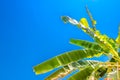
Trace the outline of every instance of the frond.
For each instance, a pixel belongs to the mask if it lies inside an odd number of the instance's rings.
[[[97,43],[93,42],[85,41],[86,40],[74,39],[70,39],[70,43],[84,48],[87,49],[99,50],[102,51],[102,49]]]
[[[68,66],[62,66],[64,67],[60,68],[56,71],[44,79],[47,80],[56,80],[60,78],[62,78],[66,76],[72,72],[74,70],[70,70]]]
[[[93,80],[90,78],[94,78],[94,80],[97,80],[105,75],[107,71],[106,67],[102,65],[101,66],[99,61],[98,63],[95,64],[95,63],[87,65],[82,69],[79,70],[79,72],[70,77],[68,80]]]
[[[95,25],[97,24],[96,20],[94,20],[90,11],[86,5],[86,11],[91,21],[92,25],[94,28],[95,29],[96,29]]]
[[[57,80],[66,76],[72,72],[76,70],[83,70],[85,67],[90,66],[94,67],[96,65],[100,63],[99,61],[91,60],[79,60],[81,61],[74,62],[62,67],[62,68],[59,69],[46,78],[45,80],[55,80],[53,79]]]
[[[64,66],[73,62],[86,58],[91,58],[96,56],[97,57],[101,56],[103,53],[99,51],[95,50],[72,50],[74,51],[66,52],[64,53],[55,57],[53,57],[53,58],[46,61],[42,63],[35,66],[34,69],[34,70],[36,74],[40,74],[45,73],[54,69],[55,68],[57,68],[61,66]]]
[[[70,77],[68,80],[87,80],[90,76],[94,70],[95,69],[91,66],[87,66],[87,67],[82,70],[81,70],[77,73]]]

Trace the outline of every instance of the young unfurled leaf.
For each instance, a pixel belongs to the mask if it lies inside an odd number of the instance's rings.
[[[97,23],[96,20],[92,20],[92,24],[94,27]]]
[[[92,23],[92,26],[96,27],[94,26],[97,24],[96,20],[93,19],[92,15],[87,6],[86,7],[86,11],[88,15],[89,16]]]
[[[80,21],[87,29],[89,26],[88,22],[86,18],[82,18]]]

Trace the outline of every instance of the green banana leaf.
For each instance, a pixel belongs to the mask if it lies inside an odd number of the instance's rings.
[[[54,69],[55,68],[57,68],[61,66],[64,66],[73,62],[86,58],[91,58],[96,56],[97,57],[101,56],[103,53],[99,51],[95,50],[89,50],[91,49],[87,50],[88,49],[84,50],[75,50],[68,52],[66,52],[62,54],[52,58],[42,63],[35,66],[34,65],[34,69],[33,67],[35,73],[38,74],[40,74],[45,73]]]
[[[70,70],[68,66],[64,66],[66,67],[63,67],[59,69],[44,79],[46,80],[50,80],[55,79],[62,78],[66,76],[72,72],[72,70]]]
[[[81,61],[74,62],[68,65],[64,66],[53,73],[46,78],[45,80],[49,80],[62,78],[66,76],[72,72],[78,69],[82,70],[83,69],[87,66],[91,66],[91,65],[95,66],[96,64],[101,63],[99,61],[91,60],[79,60]],[[72,67],[72,69],[69,68]]]
[[[96,43],[94,42],[84,41],[86,40],[74,39],[70,39],[70,43],[75,45],[80,46],[86,49],[101,50],[100,51],[103,49]]]
[[[107,70],[108,69],[104,66],[101,67],[94,72],[95,74],[93,75],[97,78],[101,78],[106,74]]]
[[[93,64],[95,63],[87,65],[82,69],[79,69],[81,70],[77,73],[73,75],[69,78],[67,79],[70,80],[92,80],[90,78],[91,76],[95,78],[95,80],[100,80],[98,79],[102,77],[106,74],[107,70],[105,67],[104,65],[104,67],[100,65],[99,66],[99,61],[97,64]]]
[[[95,69],[91,66],[87,66],[86,68],[80,71],[69,78],[67,79],[70,80],[87,80],[89,78],[87,77],[91,77],[90,76],[94,70]]]

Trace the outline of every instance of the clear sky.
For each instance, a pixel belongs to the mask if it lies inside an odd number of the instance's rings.
[[[80,30],[69,24],[65,24],[61,21],[60,17],[64,15],[67,15],[78,20],[80,20],[80,18],[84,17],[88,18],[85,8],[85,5],[89,5],[88,6],[94,18],[97,20],[97,29],[99,29],[103,34],[107,34],[109,36],[113,38],[117,38],[118,29],[118,25],[120,22],[120,1],[118,0],[3,0],[1,1],[0,2],[0,80],[44,80],[44,79],[49,73],[44,74],[36,76],[33,72],[32,67],[48,59],[66,51],[74,50],[80,48],[73,45],[69,44],[69,40],[70,38],[74,38],[92,41],[90,37]],[[97,60],[105,61],[108,58],[102,57]]]

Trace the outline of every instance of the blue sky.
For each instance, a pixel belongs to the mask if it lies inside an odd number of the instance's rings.
[[[80,48],[73,45],[69,44],[69,40],[70,38],[74,38],[92,41],[92,39],[87,35],[80,30],[69,24],[65,24],[61,21],[60,17],[64,15],[67,15],[76,19],[76,20],[80,20],[80,18],[84,17],[88,18],[85,8],[85,5],[88,5],[89,8],[94,17],[97,21],[97,29],[99,29],[103,34],[107,34],[109,36],[113,38],[117,38],[118,26],[119,22],[120,24],[120,4],[119,6],[120,1],[118,0],[15,0],[5,1],[5,0],[0,2],[0,70],[0,80],[44,80],[44,79],[49,73],[44,74],[36,76],[33,72],[32,67],[48,59],[66,51],[74,50]],[[98,59],[104,61],[107,59],[104,57],[100,58]]]

